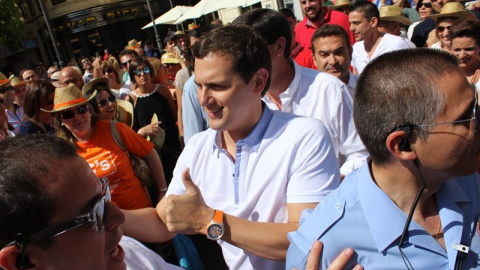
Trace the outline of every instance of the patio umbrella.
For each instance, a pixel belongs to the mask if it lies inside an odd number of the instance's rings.
[[[155,24],[175,24],[175,21],[184,14],[192,8],[191,6],[175,6],[175,7],[171,9],[156,19],[155,20]],[[153,26],[152,22],[148,23],[150,24],[145,25],[142,29],[148,28]]]
[[[222,9],[226,8],[244,6],[247,1],[245,0],[201,0],[200,2],[188,11],[175,21],[175,24],[179,24],[186,20],[191,19],[199,18],[203,15]],[[251,3],[254,0],[250,0]]]

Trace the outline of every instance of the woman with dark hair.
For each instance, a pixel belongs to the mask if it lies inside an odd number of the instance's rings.
[[[53,105],[55,88],[49,81],[43,80],[34,80],[27,87],[27,91],[25,95],[24,106],[24,119],[20,125],[19,135],[32,134],[46,134],[55,135],[55,129],[53,126],[53,118],[51,114],[40,109],[49,110],[53,109]]]
[[[148,61],[139,57],[130,62],[129,73],[131,80],[136,85],[136,89],[130,93],[134,106],[134,129],[136,130],[150,124],[155,116],[161,122],[160,126],[165,132],[165,141],[163,147],[159,152],[168,184],[173,176],[173,172],[177,159],[181,152],[178,129],[175,123],[176,110],[174,106],[172,97],[167,87],[160,84],[153,84],[153,77],[155,77],[152,67]]]
[[[58,130],[57,135],[74,143],[77,147],[77,153],[86,160],[98,178],[108,178],[112,194],[112,202],[122,209],[138,209],[152,206],[148,193],[134,173],[129,156],[131,154],[146,160],[150,168],[153,179],[157,185],[159,193],[164,195],[167,189],[161,163],[152,143],[148,142],[123,123],[101,120],[97,114],[93,113],[89,101],[95,99],[97,93],[95,90],[87,99],[73,83],[66,87],[56,89],[53,109],[47,111],[55,114],[55,124]],[[113,137],[116,132],[123,143],[123,147],[118,144]]]
[[[480,89],[480,21],[476,20],[460,20],[462,21],[457,21],[452,25],[450,34],[452,41],[451,51],[456,56],[459,61],[459,65],[465,73],[469,82],[476,85],[477,89]]]
[[[114,97],[119,98],[119,91],[120,89],[123,85],[122,81],[122,77],[120,76],[119,75],[118,69],[115,68],[114,65],[107,61],[108,62],[103,62],[101,66],[102,70],[103,77],[105,78],[109,78],[111,81],[111,92],[116,96]]]
[[[418,13],[420,15],[421,21],[413,22],[409,27],[407,32],[407,36],[409,40],[411,40],[415,27],[420,23],[428,18],[428,16],[432,15],[434,12],[431,0],[419,0],[415,9]]]

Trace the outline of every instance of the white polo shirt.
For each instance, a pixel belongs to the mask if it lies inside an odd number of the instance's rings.
[[[317,120],[271,110],[265,106],[260,120],[250,134],[245,139],[237,141],[236,157],[235,162],[231,159],[225,149],[221,148],[221,137],[223,133],[210,129],[195,135],[189,140],[177,163],[167,195],[186,193],[182,180],[182,173],[188,166],[194,183],[199,187],[207,205],[234,216],[253,221],[283,223],[288,222],[287,203],[311,203],[318,202],[339,185],[339,172],[336,157],[327,131],[321,122]],[[226,262],[230,269],[285,269],[284,263],[258,257],[223,241],[219,240]]]
[[[335,151],[341,165],[340,172],[345,175],[356,169],[360,168],[365,161],[368,154],[356,130],[353,119],[353,101],[347,86],[344,83],[334,76],[324,72],[319,72],[312,69],[302,67],[294,63],[295,71],[295,77],[285,92],[280,95],[282,106],[282,111],[296,114],[302,116],[311,117],[322,121],[331,136]],[[263,99],[271,109],[278,110],[278,106],[265,95]]]

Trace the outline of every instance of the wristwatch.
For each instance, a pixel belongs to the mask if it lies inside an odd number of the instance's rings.
[[[223,215],[223,211],[217,210],[215,209],[213,220],[208,223],[206,227],[206,235],[208,239],[212,240],[216,240],[220,239],[223,235],[224,234]]]

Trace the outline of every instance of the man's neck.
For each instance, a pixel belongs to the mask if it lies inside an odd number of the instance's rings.
[[[436,207],[436,203],[432,203],[433,196],[445,181],[437,179],[434,181],[429,181],[428,176],[426,173],[421,174],[412,161],[394,161],[393,164],[383,165],[379,166],[372,162],[370,169],[372,178],[379,188],[383,190],[398,207],[404,212],[408,214],[416,196],[422,184],[421,178],[424,177],[427,187],[423,192],[416,208],[414,217],[421,219],[432,214],[432,206]],[[421,165],[419,165],[421,170]]]
[[[279,105],[280,105],[279,109],[282,110],[281,105],[280,94],[286,91],[293,80],[295,76],[295,68],[292,62],[288,57],[280,59],[275,71],[272,74],[271,83],[267,95],[270,99]]]
[[[370,58],[375,51],[383,36],[381,33],[376,30],[375,30],[365,36],[364,42],[364,46],[365,50],[369,56]]]

